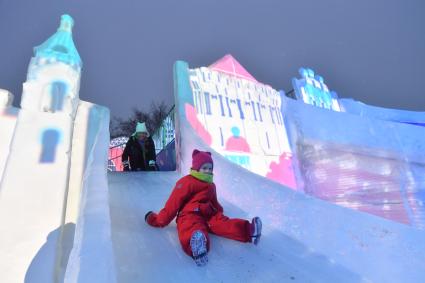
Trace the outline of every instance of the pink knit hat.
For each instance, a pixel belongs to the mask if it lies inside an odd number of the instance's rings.
[[[192,169],[198,171],[200,171],[199,170],[203,164],[208,163],[214,164],[210,152],[205,152],[195,149],[192,154]]]

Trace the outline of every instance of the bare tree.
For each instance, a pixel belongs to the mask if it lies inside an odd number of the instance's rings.
[[[150,133],[153,133],[159,128],[166,117],[168,113],[170,108],[163,102],[159,103],[161,104],[152,103],[151,105],[150,116],[150,120],[152,127],[153,131]]]
[[[136,126],[137,122],[145,122],[149,133],[153,134],[161,125],[162,122],[165,118],[169,111],[169,107],[163,102],[158,104],[152,103],[150,108],[150,112],[147,113],[143,111],[133,108],[132,113],[129,118],[125,119],[115,117],[111,120],[110,127],[110,134],[111,138],[123,136],[129,136],[133,134]]]

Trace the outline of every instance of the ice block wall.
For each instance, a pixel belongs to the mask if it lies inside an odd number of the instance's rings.
[[[282,111],[294,153],[298,160],[299,165],[297,174],[298,182],[306,193],[337,204],[417,227],[425,229],[425,128],[412,125],[381,120],[372,115],[362,115],[331,111],[311,106],[298,101],[283,97]]]

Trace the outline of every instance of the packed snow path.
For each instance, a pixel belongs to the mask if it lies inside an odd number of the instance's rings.
[[[416,246],[417,250],[408,243],[397,246],[398,234],[394,234],[393,229],[407,230],[400,233],[410,232],[409,227],[384,221],[389,228],[381,227],[379,223],[371,226],[365,221],[363,230],[356,232],[357,220],[365,220],[372,216],[352,211],[296,194],[291,197],[291,192],[284,189],[277,191],[273,188],[274,184],[263,179],[265,184],[261,185],[257,181],[262,179],[248,173],[251,177],[241,183],[257,180],[256,188],[258,194],[256,200],[242,195],[240,199],[246,206],[247,202],[252,209],[248,211],[222,198],[219,190],[219,200],[229,216],[250,219],[256,211],[263,211],[263,236],[259,245],[245,244],[211,235],[211,250],[209,254],[209,262],[206,267],[197,267],[191,258],[182,251],[178,239],[175,222],[162,229],[148,226],[144,221],[144,214],[150,210],[157,211],[162,208],[176,182],[181,175],[176,172],[133,172],[119,173],[115,172],[108,175],[113,248],[115,255],[118,282],[378,282],[374,279],[380,278],[387,282],[397,282],[402,267],[393,256],[410,257],[422,249],[423,245]],[[331,213],[346,214],[346,220],[349,225],[341,226],[341,217],[318,220],[330,209],[321,209],[332,206]],[[301,211],[295,216],[289,206],[298,208],[309,201],[312,209]],[[305,234],[315,248],[307,246],[299,240]],[[310,220],[303,223],[308,227],[301,229],[296,223],[304,220],[306,215]],[[410,246],[412,250],[400,254],[400,246],[406,247]],[[422,271],[417,270],[410,274],[412,280],[419,275]],[[398,268],[387,270],[393,260]],[[391,259],[376,262],[384,254]],[[372,246],[375,241],[381,242],[381,246]],[[325,227],[319,228],[314,222],[319,222]],[[275,215],[271,212],[281,210],[281,214]],[[331,238],[333,234],[340,234],[339,238]],[[320,246],[328,255],[318,251]],[[338,244],[345,241],[342,250]],[[374,221],[382,221],[373,216]],[[392,245],[394,249],[385,251]],[[370,266],[362,271],[362,266]],[[252,194],[247,189],[247,196]],[[395,272],[398,276],[391,278]],[[332,226],[328,232],[326,227]],[[329,253],[335,257],[330,258]]]

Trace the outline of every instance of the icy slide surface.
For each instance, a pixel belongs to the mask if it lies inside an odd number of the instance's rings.
[[[208,265],[200,269],[181,249],[174,220],[168,227],[161,229],[148,226],[144,221],[144,216],[147,211],[161,209],[180,175],[176,172],[132,173],[108,173],[109,182],[112,241],[115,258],[118,282],[388,282],[419,282],[425,274],[425,255],[424,232],[407,226],[338,206],[286,189],[275,183],[237,167],[219,156],[214,155],[216,170],[216,182],[220,201],[229,216],[249,219],[257,214],[263,218],[263,236],[259,246],[241,243],[211,235],[211,248]]]

